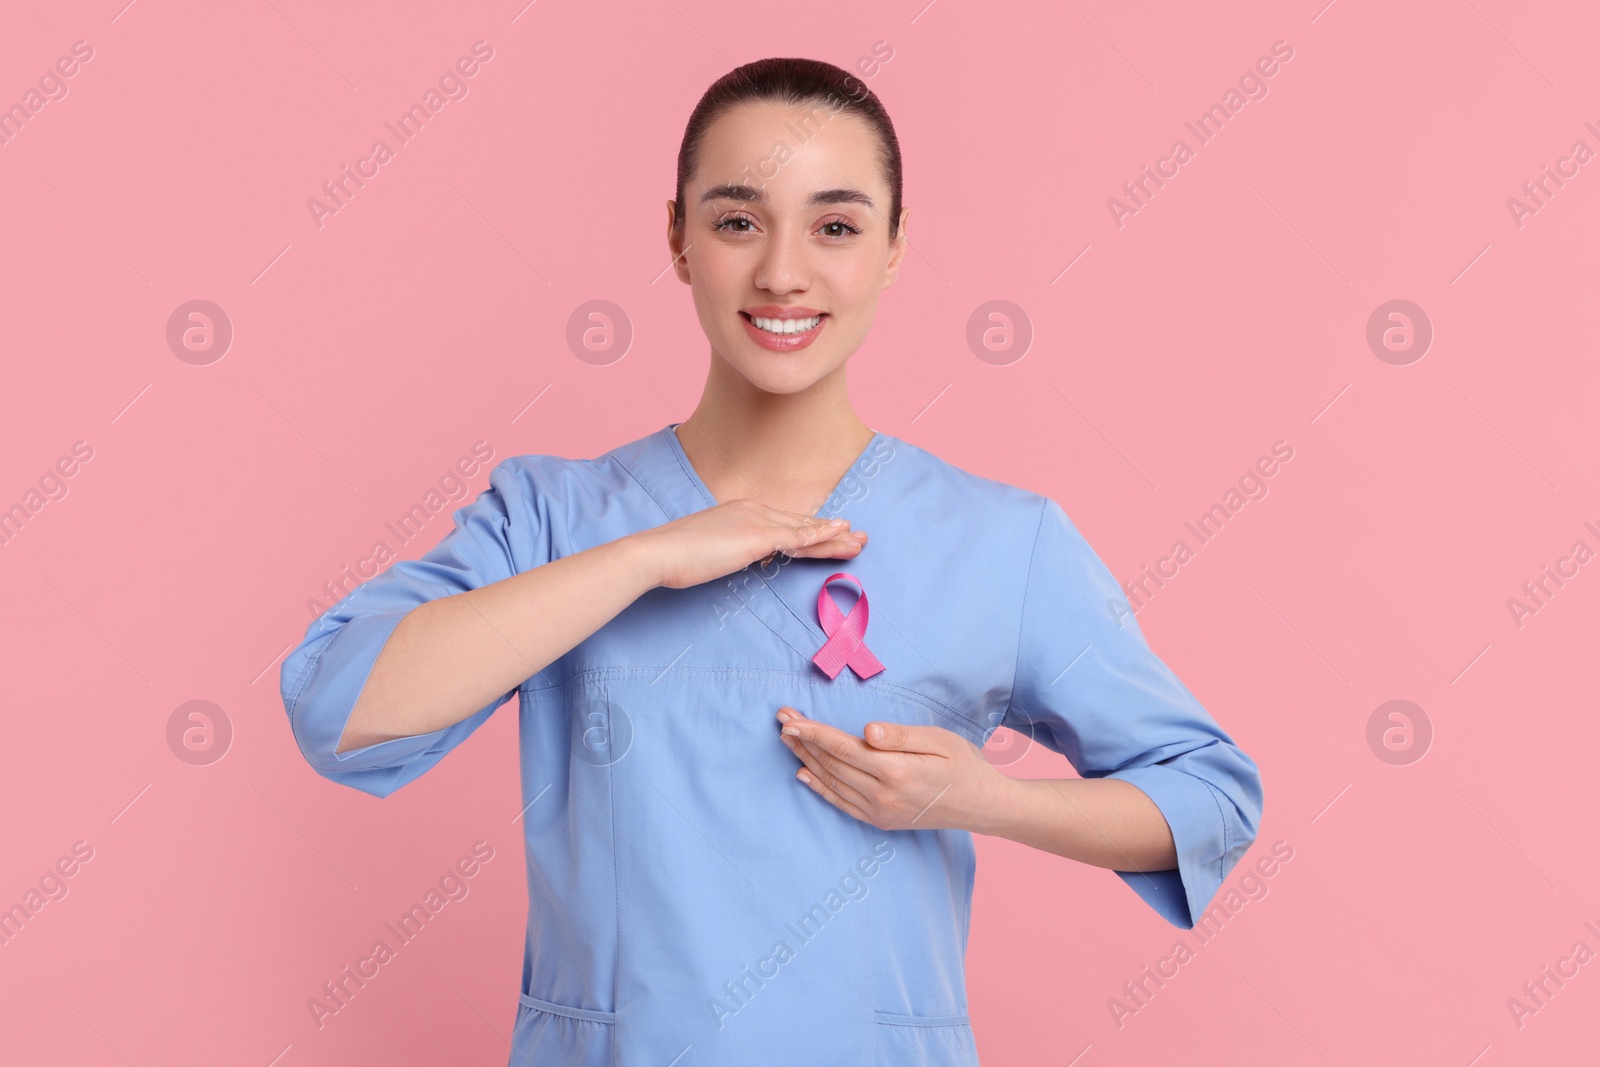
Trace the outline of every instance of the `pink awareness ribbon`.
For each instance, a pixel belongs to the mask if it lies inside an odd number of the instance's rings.
[[[818,619],[828,639],[812,660],[833,680],[847,664],[862,680],[884,670],[884,666],[863,643],[868,621],[868,599],[858,579],[846,572],[838,572],[826,578],[818,594]],[[848,615],[842,615],[828,590],[828,584],[837,579],[847,579],[857,586],[859,594]]]

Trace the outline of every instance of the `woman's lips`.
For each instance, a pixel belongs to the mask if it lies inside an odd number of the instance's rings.
[[[764,330],[756,326],[746,313],[740,311],[739,316],[747,332],[757,344],[772,351],[789,352],[805,348],[815,340],[830,317],[823,312],[817,325],[806,331],[779,335]]]

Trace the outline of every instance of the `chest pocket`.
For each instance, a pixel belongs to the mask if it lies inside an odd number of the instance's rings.
[[[928,1064],[939,1064],[951,1067],[978,1067],[978,1059],[974,1035],[967,1015],[940,1017],[911,1016],[877,1012],[876,1019],[873,1067],[924,1067]]]

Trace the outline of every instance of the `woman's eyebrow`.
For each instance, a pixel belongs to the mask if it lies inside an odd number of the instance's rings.
[[[754,203],[764,203],[766,199],[764,190],[754,186],[728,183],[710,188],[700,197],[702,204],[719,198]],[[871,209],[875,206],[871,197],[862,191],[854,189],[838,188],[813,192],[807,201],[808,206],[848,203],[857,203]]]

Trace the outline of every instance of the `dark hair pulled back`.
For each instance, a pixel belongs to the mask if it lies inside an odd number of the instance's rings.
[[[696,170],[704,137],[714,120],[730,109],[746,104],[769,103],[798,108],[810,105],[813,116],[820,109],[827,109],[822,121],[844,111],[860,116],[873,130],[879,142],[879,163],[891,192],[888,226],[890,242],[897,238],[902,202],[902,159],[892,123],[877,96],[858,77],[830,63],[806,58],[766,58],[740,66],[717,80],[707,89],[689,117],[678,157],[675,196],[675,230],[681,233],[685,223],[684,187]],[[811,115],[801,120],[804,134],[810,136]],[[752,176],[754,185],[762,181],[760,174]]]

